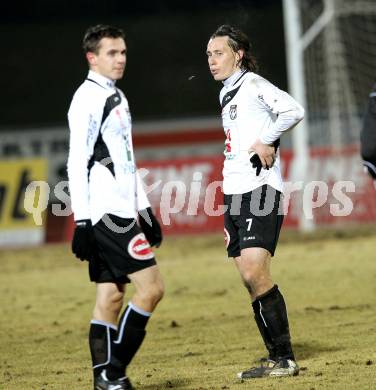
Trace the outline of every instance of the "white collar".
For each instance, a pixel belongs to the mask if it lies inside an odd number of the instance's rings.
[[[101,86],[107,89],[113,89],[115,86],[115,81],[108,78],[94,71],[90,70],[89,71],[87,78],[92,80],[97,83]]]
[[[235,84],[235,81],[245,72],[247,71],[241,69],[235,72],[230,76],[226,79],[221,82],[225,85],[223,86],[229,86]]]

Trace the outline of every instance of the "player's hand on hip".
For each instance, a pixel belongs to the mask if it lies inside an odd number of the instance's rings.
[[[266,169],[270,168],[273,166],[276,156],[276,151],[274,145],[269,145],[263,144],[260,140],[256,140],[256,142],[248,149],[249,153],[253,152],[257,154],[259,157],[263,168]]]
[[[153,213],[151,208],[149,207],[139,211],[139,224],[141,229],[145,235],[146,238],[151,246],[156,246],[157,248],[161,245],[163,238],[162,230],[160,225],[157,219]]]
[[[96,247],[95,242],[94,230],[90,219],[76,221],[76,225],[73,237],[72,244],[72,251],[78,259],[82,260],[90,260],[94,255]]]

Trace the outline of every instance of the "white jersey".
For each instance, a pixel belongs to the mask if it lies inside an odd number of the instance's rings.
[[[256,176],[256,169],[252,167],[248,150],[253,143],[258,139],[264,144],[272,144],[279,139],[283,132],[291,128],[299,122],[304,116],[304,109],[287,93],[279,89],[257,74],[246,71],[240,71],[235,73],[223,82],[224,86],[220,93],[220,102],[222,109],[222,120],[226,138],[225,145],[225,158],[223,172],[223,190],[225,194],[243,194],[263,185],[267,184],[282,192],[283,186],[280,167],[279,148],[273,167],[268,170],[262,169],[259,176]]]
[[[135,218],[138,210],[144,209],[150,206],[137,171],[133,151],[131,117],[128,102],[122,91],[116,88],[114,81],[108,79],[93,71],[89,71],[88,77],[75,93],[69,109],[68,116],[70,131],[70,142],[68,162],[67,166],[71,199],[71,204],[75,220],[91,219],[93,225],[100,220],[104,214],[109,213],[125,218]]]

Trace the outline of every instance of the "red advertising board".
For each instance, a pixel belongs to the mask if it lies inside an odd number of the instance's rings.
[[[376,190],[373,182],[363,170],[357,145],[335,151],[325,148],[312,149],[309,162],[307,182],[301,183],[294,183],[292,174],[294,161],[292,151],[282,152],[281,162],[284,181],[287,188],[291,184],[299,189],[285,197],[285,214],[284,227],[297,227],[302,214],[307,218],[312,218],[315,225],[319,226],[340,224],[374,222],[376,218]],[[138,165],[150,202],[161,220],[166,234],[183,234],[219,231],[223,230],[223,194],[221,189],[223,156],[202,156],[154,161],[140,161]],[[310,207],[302,211],[302,197],[308,198]],[[66,239],[72,235],[72,219],[68,225]]]
[[[140,170],[150,202],[155,210],[159,215],[165,229],[166,233],[197,233],[215,231],[221,229],[223,212],[219,208],[222,203],[223,194],[221,186],[222,182],[221,169],[223,162],[223,156],[209,156],[207,157],[196,157],[150,162],[144,161],[139,163]]]
[[[286,188],[291,185],[298,189],[285,199],[286,214],[284,226],[297,227],[302,214],[307,218],[312,218],[315,225],[325,225],[372,222],[376,220],[376,190],[373,182],[363,170],[359,155],[359,150],[357,144],[335,151],[325,148],[312,149],[308,167],[308,179],[303,183],[294,183],[292,175],[293,155],[291,151],[282,152],[282,169]],[[222,208],[223,204],[221,188],[223,156],[209,156],[177,159],[153,162],[142,161],[138,165],[145,170],[144,179],[151,203],[160,216],[165,227],[166,233],[198,233],[223,229]],[[310,209],[302,211],[302,198],[309,199]]]

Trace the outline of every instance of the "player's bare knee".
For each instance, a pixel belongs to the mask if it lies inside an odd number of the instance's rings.
[[[255,282],[256,284],[259,278],[259,269],[258,271],[257,267],[248,267],[247,269],[242,271],[242,277],[245,284],[250,286],[254,286]]]
[[[163,284],[154,284],[149,286],[147,287],[149,288],[137,292],[138,299],[142,301],[145,306],[148,306],[154,308],[162,298],[164,294],[164,291]]]
[[[245,287],[248,291],[251,296],[253,296],[255,291],[254,290],[254,289],[249,281],[243,279],[243,283]]]
[[[124,292],[117,291],[116,293],[112,294],[110,298],[109,303],[113,309],[113,310],[118,311],[120,311],[123,305],[124,299]]]
[[[165,291],[164,285],[162,283],[159,287],[158,285],[157,298],[158,298],[158,302],[163,298]]]
[[[150,301],[154,302],[155,304],[155,305],[163,298],[164,294],[164,285],[161,283],[157,283],[153,285],[152,285],[148,292],[149,297]]]
[[[122,308],[123,304],[124,293],[119,291],[114,292],[114,293],[104,296],[97,300],[96,304],[95,309],[96,312],[105,313],[116,313],[120,312],[121,308]]]

